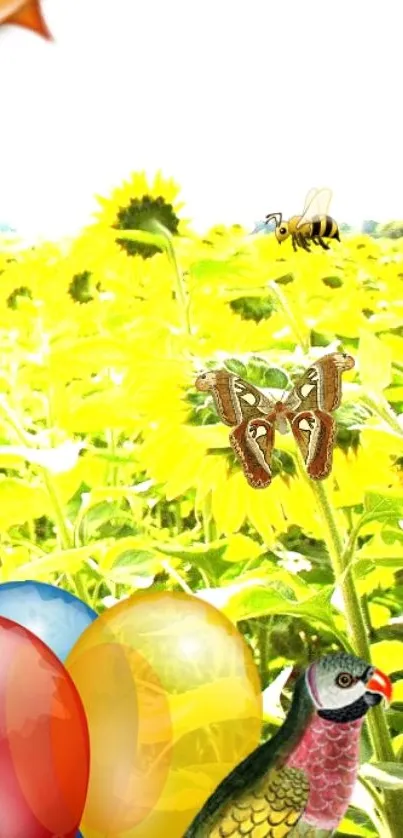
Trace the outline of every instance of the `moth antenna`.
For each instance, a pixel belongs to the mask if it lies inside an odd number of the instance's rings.
[[[289,391],[289,389],[287,386],[282,392],[281,401],[284,401],[286,395]]]

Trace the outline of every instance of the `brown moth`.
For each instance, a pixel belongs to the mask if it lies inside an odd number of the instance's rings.
[[[196,380],[196,388],[200,391],[211,391],[218,414],[224,423],[235,428],[230,435],[230,441],[250,485],[255,488],[265,488],[271,483],[272,475],[270,463],[276,429],[281,433],[285,433],[290,429],[301,451],[308,474],[312,479],[325,479],[331,472],[336,425],[331,413],[339,407],[341,400],[341,389],[342,373],[353,368],[355,363],[352,357],[344,353],[333,353],[324,356],[309,367],[283,401],[277,401],[263,394],[251,384],[224,369],[202,373]]]

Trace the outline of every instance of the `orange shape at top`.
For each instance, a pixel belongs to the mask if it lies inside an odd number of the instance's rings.
[[[53,39],[51,35],[41,11],[40,0],[0,0],[0,25],[5,23],[18,25],[30,29],[49,40]]]

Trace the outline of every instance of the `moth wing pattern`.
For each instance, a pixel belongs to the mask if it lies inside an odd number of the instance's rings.
[[[276,402],[262,393],[258,388],[236,375],[224,369],[203,373],[197,378],[196,387],[199,391],[208,391],[212,392],[218,414],[224,423],[234,428],[230,435],[231,446],[240,462],[249,485],[255,488],[266,488],[272,481],[271,458],[276,427],[283,433],[289,426],[302,454],[308,474],[312,479],[322,480],[331,473],[336,431],[336,424],[331,414],[341,404],[342,386],[342,373],[355,367],[354,359],[346,353],[334,351],[313,362],[296,382],[293,388],[283,402]]]
[[[270,414],[263,419],[246,420],[233,430],[230,435],[230,440],[232,447],[240,462],[249,485],[253,488],[266,488],[272,482],[271,455],[274,444],[275,428],[275,417]]]
[[[273,400],[261,392],[258,388],[236,375],[224,369],[213,371],[200,374],[196,381],[196,388],[200,391],[208,391],[212,393],[217,412],[221,420],[227,425],[234,427],[246,420],[266,415],[273,407]]]
[[[313,479],[320,480],[324,479],[330,474],[333,460],[333,451],[335,442],[336,424],[331,414],[317,410],[315,411],[302,411],[295,415],[290,423],[293,435],[303,457],[308,475]]]
[[[347,354],[339,352],[326,355],[312,364],[296,382],[293,389],[288,396],[285,402],[288,409],[294,412],[318,410],[330,413],[338,408],[341,402],[342,388],[342,373],[354,367],[355,363],[353,358]]]

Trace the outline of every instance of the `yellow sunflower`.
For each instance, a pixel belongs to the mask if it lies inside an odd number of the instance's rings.
[[[105,233],[112,230],[141,230],[145,232],[152,232],[153,223],[157,222],[164,227],[173,235],[183,235],[187,233],[186,222],[179,217],[179,212],[184,205],[176,200],[180,190],[176,183],[171,179],[164,179],[160,171],[156,174],[153,182],[149,184],[145,172],[131,174],[130,178],[115,189],[108,197],[96,196],[101,209],[95,213],[96,221],[89,229],[96,233],[97,231]],[[158,246],[152,243],[138,242],[121,237],[116,241],[128,256],[140,255],[143,259],[147,259],[159,252]]]

